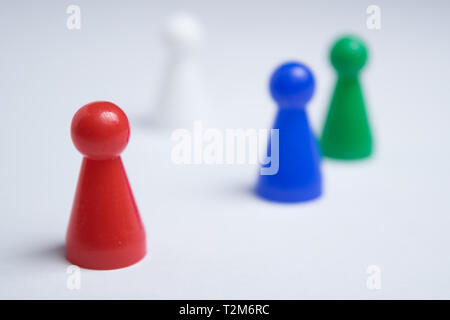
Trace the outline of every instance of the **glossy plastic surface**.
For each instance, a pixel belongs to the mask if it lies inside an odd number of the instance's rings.
[[[279,106],[273,128],[279,130],[279,171],[273,175],[260,175],[258,181],[256,189],[257,194],[264,198],[272,201],[287,202],[299,202],[311,200],[320,196],[322,192],[322,181],[320,163],[320,156],[317,141],[310,127],[306,111],[306,105],[313,95],[315,84],[314,77],[309,68],[302,64],[294,62],[290,62],[282,65],[274,71],[270,81],[270,89],[272,96]],[[268,150],[270,155],[270,140]],[[270,163],[264,166],[269,167]]]
[[[321,140],[321,144],[322,154],[327,157],[346,160],[366,158],[372,154],[372,136],[371,132],[363,95],[358,77],[359,72],[365,64],[368,56],[366,47],[362,41],[355,37],[352,36],[339,39],[334,45],[330,53],[331,62],[337,72],[337,81],[323,130]]]
[[[71,133],[74,144],[84,156],[81,168],[66,239],[66,257],[73,264],[90,269],[112,269],[121,268],[134,264],[143,258],[146,253],[146,240],[144,228],[121,160],[120,154],[127,145],[130,131],[127,117],[120,108],[110,102],[93,102],[81,108],[75,115],[72,122]]]

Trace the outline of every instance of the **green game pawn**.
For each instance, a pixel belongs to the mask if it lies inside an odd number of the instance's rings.
[[[360,71],[366,63],[368,54],[366,47],[362,41],[358,38],[353,36],[349,36],[338,39],[332,48],[330,55],[331,62],[337,73],[337,82],[326,119],[321,139],[321,147],[323,156],[331,158],[346,160],[353,160],[365,158],[371,155],[372,151],[372,137],[364,100],[358,76]]]

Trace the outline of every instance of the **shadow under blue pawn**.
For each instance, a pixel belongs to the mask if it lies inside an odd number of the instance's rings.
[[[289,62],[278,67],[274,72],[270,80],[270,93],[278,105],[278,109],[273,129],[278,129],[278,140],[269,137],[268,156],[272,161],[262,166],[256,188],[257,194],[265,199],[282,202],[301,202],[311,200],[320,196],[322,192],[321,161],[317,141],[310,127],[306,111],[306,104],[313,96],[315,85],[314,76],[307,66],[296,62]],[[268,169],[278,166],[278,171]]]

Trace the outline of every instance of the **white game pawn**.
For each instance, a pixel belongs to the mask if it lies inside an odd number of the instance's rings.
[[[202,46],[204,38],[204,32],[203,28],[195,18],[185,13],[180,13],[170,17],[164,29],[164,41],[168,51],[168,55],[165,67],[161,79],[161,85],[154,108],[153,117],[152,122],[158,126],[168,129],[173,129],[181,127],[191,128],[193,121],[205,119],[206,105],[205,92],[199,71],[198,58],[198,53]]]

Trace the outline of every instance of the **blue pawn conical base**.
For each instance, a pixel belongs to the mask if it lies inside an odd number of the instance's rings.
[[[322,181],[320,165],[321,160],[316,137],[312,133],[305,108],[307,103],[312,97],[314,90],[314,78],[311,72],[305,65],[298,63],[286,63],[278,68],[271,77],[270,88],[272,96],[279,106],[273,129],[279,129],[278,149],[277,153],[277,141],[269,141],[268,154],[272,161],[262,168],[273,168],[274,164],[278,164],[278,170],[265,170],[271,173],[266,175],[260,174],[256,188],[257,194],[268,200],[282,202],[303,202],[318,198],[322,193]]]

